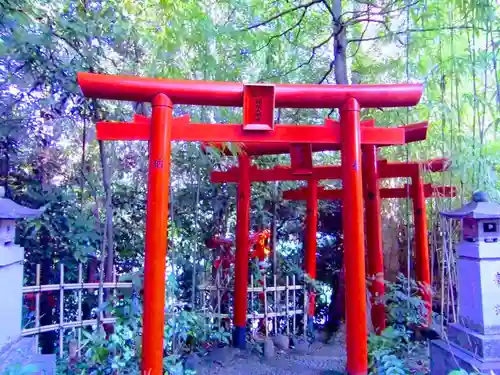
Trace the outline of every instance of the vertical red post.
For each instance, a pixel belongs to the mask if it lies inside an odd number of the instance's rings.
[[[248,297],[247,293],[248,283],[248,263],[249,241],[250,217],[250,192],[251,188],[250,175],[250,157],[244,153],[239,156],[239,172],[240,174],[237,189],[237,212],[236,235],[235,271],[234,302],[234,312],[233,345],[238,348],[243,349],[246,347],[246,327],[247,303]]]
[[[347,357],[347,374],[352,375],[366,375],[368,358],[367,349],[366,300],[365,257],[363,215],[363,198],[361,164],[360,129],[360,104],[353,98],[349,98],[340,109],[341,121],[341,142],[342,178],[344,195],[342,213],[344,240],[344,253],[346,296],[346,335]]]
[[[308,180],[306,204],[306,210],[305,227],[306,231],[305,236],[305,271],[312,279],[316,279],[316,271],[317,233],[318,209],[318,185],[317,180],[313,179]],[[313,322],[315,310],[315,291],[310,289],[308,302],[309,306],[308,315],[308,321],[309,327]]]
[[[164,325],[165,289],[165,275],[167,248],[168,222],[169,186],[170,180],[171,130],[173,106],[170,99],[164,94],[158,94],[152,101],[151,135],[149,146],[149,156],[146,223],[145,254],[143,331],[142,344],[142,372],[146,374],[157,375],[163,374],[163,347]]]
[[[415,246],[416,280],[422,288],[421,296],[425,303],[428,315],[427,318],[429,322],[431,318],[432,302],[432,298],[430,286],[430,262],[428,238],[428,230],[425,195],[424,186],[419,166],[412,178],[412,192],[413,208],[415,227]]]
[[[366,234],[368,263],[368,278],[371,283],[369,287],[371,295],[371,317],[374,330],[378,334],[385,329],[385,307],[383,299],[384,293],[384,271],[383,254],[382,231],[381,204],[379,185],[378,167],[377,158],[377,149],[375,145],[362,145],[363,155],[363,179],[365,206]]]

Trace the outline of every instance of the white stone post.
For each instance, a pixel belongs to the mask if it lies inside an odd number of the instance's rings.
[[[23,277],[23,271],[24,249],[20,246],[14,244],[13,242],[6,245],[4,241],[0,242],[0,287],[1,293],[0,306],[0,351],[3,346],[16,339],[20,336],[22,327],[22,299]]]

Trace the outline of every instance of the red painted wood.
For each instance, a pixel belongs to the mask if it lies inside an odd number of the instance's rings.
[[[263,144],[246,142],[239,145],[248,155],[255,156],[279,154],[285,154],[290,152],[290,148],[288,145],[281,143],[269,143]],[[427,132],[428,121],[421,122],[397,127],[404,130],[405,138],[405,143],[407,143],[425,140]],[[312,145],[312,152],[327,151],[331,151],[340,150],[340,144],[316,143]],[[367,143],[368,139],[364,132],[364,127],[374,127],[375,123],[373,119],[361,121],[362,131],[362,137],[363,143]],[[210,146],[218,148],[227,155],[231,155],[231,153],[224,144],[211,144]],[[327,120],[334,124],[339,124],[336,121],[327,119]],[[380,130],[385,128],[376,128]]]
[[[417,169],[421,166],[423,171],[432,172],[442,172],[448,170],[451,165],[450,160],[445,158],[438,159],[434,159],[427,161],[399,162],[389,162],[386,160],[379,160],[380,178],[412,177]]]
[[[149,140],[149,126],[147,126],[149,120],[146,116],[134,115],[134,122],[110,122],[102,121],[97,123],[97,140]],[[291,146],[285,143],[269,142],[265,144],[245,142],[242,147],[248,155],[255,155],[282,154],[291,152]],[[362,129],[362,143],[366,144],[375,142],[379,145],[388,145],[392,142],[398,142],[394,144],[401,144],[401,133],[396,135],[391,134],[386,138],[387,130],[381,130],[385,134],[380,134],[373,130],[368,130]],[[427,126],[427,122],[398,127],[404,131],[404,139],[406,143],[413,142],[425,139]],[[189,116],[183,116],[174,119],[174,123],[173,140],[181,140],[183,131],[176,130],[178,127],[189,126]],[[339,143],[314,143],[312,146],[312,152],[341,149]],[[445,168],[442,163],[444,159],[436,159],[434,163],[430,164],[429,168],[434,169]],[[369,127],[373,125],[373,120],[362,121],[363,128]],[[338,123],[330,120],[327,126],[338,127]],[[224,145],[215,143],[209,146],[224,149]],[[374,128],[377,129],[395,129],[393,128]],[[226,153],[230,154],[230,151],[226,149]],[[238,124],[232,126],[241,126]]]
[[[243,107],[243,83],[184,80],[176,80],[149,78],[131,76],[109,75],[80,72],[76,74],[78,83],[85,96],[100,99],[107,99],[140,102],[149,102],[159,93],[163,93],[169,96],[175,104]],[[417,105],[423,93],[423,84],[350,85],[300,84],[277,84],[275,90],[275,107],[280,108],[340,108],[348,99],[353,98],[364,108],[395,107],[403,107]]]
[[[245,130],[274,130],[274,125],[275,92],[275,86],[271,84],[244,84],[243,89],[243,126]]]
[[[428,125],[428,121],[423,121],[425,122],[416,123],[403,126],[401,127],[405,129],[405,142],[408,143],[426,140]]]
[[[239,179],[237,189],[237,210],[235,268],[234,305],[234,316],[233,321],[235,326],[244,329],[246,326],[247,302],[248,274],[249,233],[250,227],[250,196],[251,184],[249,176],[250,164],[250,158],[244,154],[239,156]]]
[[[312,175],[304,176],[300,176],[296,175],[291,167],[278,166],[270,169],[260,169],[256,167],[252,167],[250,170],[250,178],[252,182],[281,181],[289,181],[306,180],[310,178],[319,180],[324,179],[341,179],[341,170],[340,166],[326,166],[314,167]],[[231,168],[227,171],[215,171],[211,172],[210,179],[211,183],[222,183],[226,182],[233,183],[237,183],[239,172],[238,168]]]
[[[328,122],[324,125],[277,125],[273,131],[253,131],[245,130],[241,124],[206,124],[189,122],[189,115],[174,119],[172,126],[172,141],[233,142],[285,143],[289,150],[289,143],[340,144],[340,129],[337,123]],[[149,140],[149,127],[142,120],[138,122],[97,122],[97,139],[102,140]],[[404,130],[400,128],[364,128],[362,135],[363,144],[394,145],[404,144],[405,138]]]
[[[318,212],[318,195],[317,197],[318,186],[316,180],[309,180],[307,188],[306,214],[305,223],[305,268],[304,266],[305,271],[313,280],[316,279],[316,270],[317,236]],[[312,290],[309,290],[308,307],[309,305],[308,314],[310,318],[314,317],[315,309],[315,292],[313,288]]]
[[[150,120],[148,117],[135,114],[132,122],[117,122],[99,121],[96,125],[96,139],[104,141],[129,140],[135,140],[146,141],[150,140],[150,126],[149,124]],[[189,125],[190,120],[189,116],[183,116],[172,119],[171,131],[172,135],[171,139],[175,141],[175,129]]]
[[[293,173],[293,169],[289,167],[278,166],[270,169],[260,169],[256,167],[252,167],[250,171],[250,177],[252,182],[276,181],[289,181],[306,180],[309,178],[313,178],[317,180],[328,179],[334,180],[341,178],[340,166],[319,166],[313,167],[312,174],[306,177],[297,176]],[[446,159],[436,159],[435,161],[402,163],[389,163],[385,160],[378,160],[379,176],[381,178],[410,177],[413,172],[412,168],[416,168],[420,164],[433,166],[432,170],[424,168],[422,169],[433,172],[445,171],[450,164]],[[238,176],[238,168],[232,168],[227,171],[215,171],[211,173],[211,182],[216,183],[233,182],[237,182]],[[407,196],[406,192],[395,190],[387,191],[382,188],[381,193],[384,198],[403,198]],[[441,165],[445,167],[444,169],[435,168],[436,165]],[[443,191],[442,194],[446,195],[455,193]],[[331,196],[331,199],[340,199],[340,197]]]
[[[418,169],[412,177],[413,215],[414,213],[415,236],[416,280],[422,288],[421,296],[428,310],[428,322],[430,323],[431,319],[432,303],[431,284],[430,261],[428,238],[428,228],[427,221],[426,204],[424,192],[424,186],[420,169]]]
[[[149,149],[148,185],[147,196],[145,248],[144,283],[144,299],[142,349],[142,372],[154,375],[163,375],[163,347],[164,325],[165,287],[165,277],[167,242],[168,212],[169,194],[171,142],[172,104],[169,98],[162,94],[158,94],[154,99],[152,105],[152,113],[151,130],[152,138]]]
[[[344,255],[346,294],[346,336],[347,358],[347,374],[366,375],[368,362],[367,345],[366,304],[365,243],[363,219],[363,202],[361,164],[361,139],[360,116],[360,104],[354,99],[348,99],[340,111],[341,116],[342,144],[341,154],[342,164],[342,182],[344,191],[349,193],[343,201],[343,213],[342,217],[344,238]]]
[[[384,292],[385,292],[384,277],[384,263],[382,235],[381,198],[379,184],[377,156],[377,150],[376,146],[370,145],[364,145],[362,149],[363,161],[363,179],[364,193],[367,254],[368,259],[367,266],[367,276],[370,281],[369,289],[371,294],[371,314],[372,322],[375,332],[379,335],[386,327]]]
[[[456,188],[448,186],[438,186],[430,184],[424,184],[424,194],[426,198],[455,197],[456,195]],[[397,198],[412,198],[411,189],[411,184],[409,188],[407,186],[400,188],[380,188],[380,195],[382,199]],[[318,186],[318,191],[317,195],[319,200],[342,200],[342,189],[325,189],[324,187]],[[307,190],[303,187],[298,189],[283,191],[283,199],[288,200],[307,200]]]
[[[423,171],[430,172],[440,172],[449,170],[451,166],[451,160],[450,160],[446,158],[440,158],[436,159],[433,159],[423,163],[422,164]]]
[[[298,176],[311,175],[313,167],[312,152],[312,144],[290,144],[290,156],[292,172],[293,174]]]
[[[424,184],[424,197],[427,198],[448,197],[452,197],[456,196],[456,188],[448,186],[435,186],[431,184]],[[381,189],[380,192],[382,198],[412,198],[411,190],[411,186],[405,185],[405,187],[399,188],[389,188]]]

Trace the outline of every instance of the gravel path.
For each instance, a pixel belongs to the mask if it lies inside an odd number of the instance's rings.
[[[218,349],[203,358],[197,366],[197,375],[237,375],[241,374],[262,375],[327,375],[342,374],[345,367],[345,360],[346,356],[344,342],[344,332],[340,331],[330,344],[326,344],[319,342],[315,342],[310,345],[307,352],[299,353],[293,348],[283,351],[278,351],[273,359],[264,359],[261,355],[253,354],[249,351],[242,351],[231,348],[224,348]]]

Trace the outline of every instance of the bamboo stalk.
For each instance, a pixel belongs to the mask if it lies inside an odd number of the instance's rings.
[[[303,292],[303,296],[304,302],[303,307],[304,305],[303,324],[303,333],[304,337],[306,337],[307,331],[307,317],[308,305],[307,290],[307,286],[305,282],[304,281]]]
[[[279,307],[280,305],[278,299],[278,294],[276,290],[277,284],[277,279],[276,274],[273,274],[274,297],[274,308],[275,312],[279,312]],[[278,330],[277,325],[278,321],[277,317],[275,317],[273,326],[274,334],[276,335],[278,334]]]
[[[205,298],[205,290],[207,289],[203,289],[203,291],[200,287],[201,294],[200,295],[200,302],[203,310],[206,308],[205,303],[206,303]],[[202,285],[205,285],[206,281],[206,276],[205,263],[204,265],[204,269],[202,275]]]
[[[250,294],[250,301],[251,311],[251,315],[254,315],[255,311],[254,310],[254,296],[253,292],[254,278],[252,273],[250,276],[250,281],[251,289],[250,287],[248,291]],[[252,322],[252,329],[253,327],[253,320]]]
[[[196,297],[196,266],[198,254],[198,222],[199,208],[201,179],[200,168],[199,163],[197,163],[196,173],[197,177],[197,187],[196,192],[194,210],[195,208],[194,227],[194,240],[193,259],[192,282],[192,286],[191,307],[194,311],[195,307]]]
[[[268,312],[267,299],[266,282],[266,278],[264,275],[263,279],[264,297],[264,317],[265,331],[265,335],[267,338],[269,334],[268,329]]]
[[[204,286],[198,287],[199,290],[210,291],[215,291],[216,287],[212,285],[206,285],[208,286]],[[256,293],[264,291],[263,287],[248,287],[248,293],[252,292]],[[291,290],[295,289],[300,290],[304,288],[300,285],[295,286],[289,285],[288,289]],[[277,292],[283,292],[287,289],[286,288],[285,286],[277,286],[276,289]],[[233,288],[231,287],[220,287],[221,291],[228,291],[233,292]],[[269,292],[273,292],[275,291],[274,287],[268,287],[267,290]]]
[[[216,285],[217,303],[217,312],[220,316],[221,312],[221,304],[220,285],[220,272],[217,272],[216,277]],[[221,324],[221,320],[219,317],[218,322],[218,327],[220,331]]]
[[[294,288],[293,289],[292,295],[293,301],[293,308],[295,311],[296,303],[296,291],[295,287],[296,285],[296,281],[295,274],[293,274],[292,277],[292,284]],[[296,332],[296,316],[294,313],[293,318],[293,322],[292,329],[294,335]]]
[[[286,331],[287,335],[290,335],[289,318],[289,277],[290,276],[286,275],[285,280],[285,296],[286,320]]]
[[[60,287],[59,296],[60,300],[59,313],[59,357],[63,359],[63,342],[64,326],[63,328],[64,320],[64,265],[62,262],[60,265]]]
[[[40,291],[40,292],[59,291],[61,284],[45,284],[47,285],[33,286],[26,286],[22,288],[23,293],[28,293]],[[66,284],[63,284],[65,290],[79,290],[82,286],[86,289],[99,289],[100,287],[99,283],[82,283],[84,284],[76,283],[70,283]],[[133,284],[130,282],[117,282],[115,283],[111,282],[107,282],[102,284],[102,289],[111,289],[115,288],[122,289],[128,289],[133,287]]]
[[[223,313],[219,314],[215,313],[205,313],[204,315],[211,318],[215,319],[220,318],[222,319],[231,317],[231,314],[227,313]],[[246,315],[247,319],[262,319],[265,317],[264,313],[253,312]],[[285,313],[268,312],[267,315],[268,318],[281,317],[285,317]],[[296,314],[297,315],[303,315],[303,309],[299,309],[297,310],[289,310],[290,315]],[[104,323],[114,323],[116,319],[112,318],[106,318],[111,320],[109,321],[105,320]],[[72,323],[65,323],[65,328],[73,327]],[[33,332],[32,328],[30,332]],[[26,333],[22,335],[27,335]],[[95,322],[95,320],[92,321]],[[83,321],[86,322],[88,321]]]
[[[36,290],[35,301],[35,328],[39,328],[40,326],[40,293],[41,293],[40,289],[41,269],[41,265],[37,263],[36,268],[36,288],[39,288]],[[39,350],[39,337],[40,336],[36,335],[35,340],[35,345],[36,351],[38,354]]]
[[[41,333],[60,330],[60,323],[56,323],[51,325],[41,326],[37,328],[23,329],[21,332],[21,336],[25,337],[35,335]],[[98,324],[100,322],[96,319],[90,319],[88,320],[84,320],[80,322],[76,321],[63,323],[62,326],[65,329],[76,328],[82,326],[82,327],[87,326],[93,326]],[[105,324],[114,324],[117,318],[111,317],[109,318],[103,318],[100,323]]]
[[[78,272],[78,282],[80,283],[81,287],[77,292],[77,318],[81,326],[82,320],[82,301],[83,279],[83,267],[82,263],[79,263]],[[77,355],[79,358],[80,354],[82,328],[80,327],[81,328],[77,328]]]
[[[112,277],[112,281],[114,285],[113,292],[113,296],[115,300],[117,296],[117,279],[116,268],[114,268],[113,271]]]
[[[451,301],[452,312],[453,318],[453,322],[457,322],[457,318],[455,304],[455,298],[452,286],[454,285],[453,280],[452,266],[454,266],[454,263],[452,263],[453,255],[453,247],[452,230],[451,223],[450,221],[448,228],[449,226],[448,245],[448,270],[449,286]]]
[[[441,287],[441,318],[442,316],[441,323],[441,332],[445,331],[444,330],[444,297],[445,299],[444,292],[444,268],[445,270],[444,261],[444,246],[443,246],[441,251],[441,260],[440,264],[441,268],[440,267]],[[444,240],[443,243],[444,245]]]

